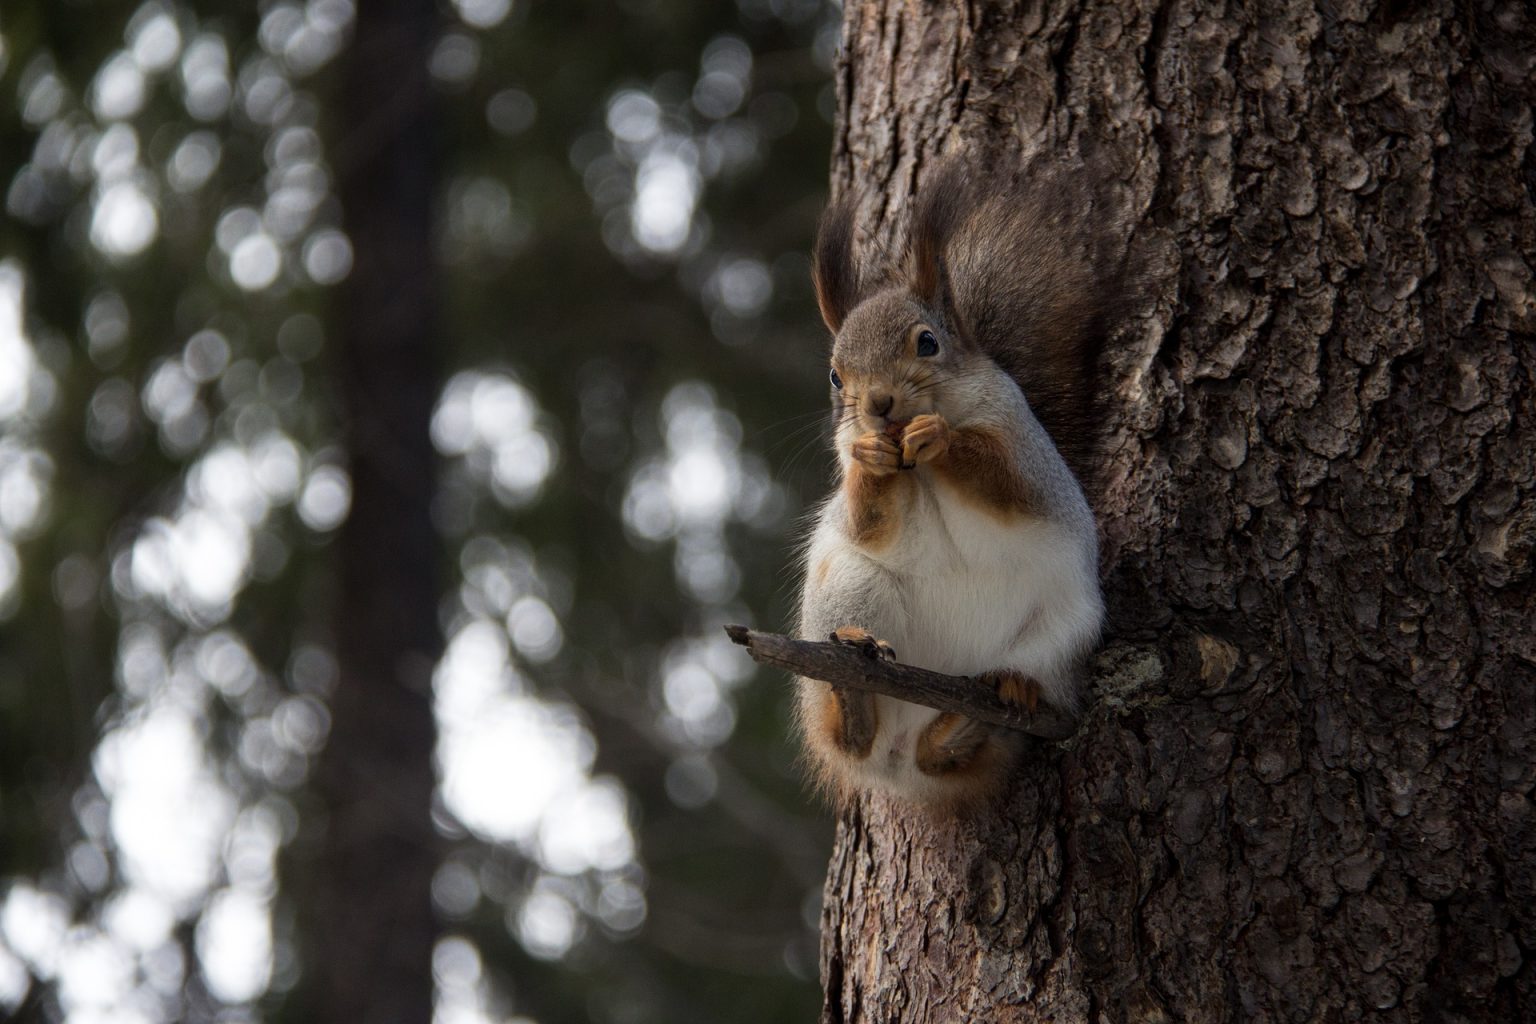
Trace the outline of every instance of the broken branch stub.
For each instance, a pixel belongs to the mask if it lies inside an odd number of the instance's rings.
[[[1077,731],[1076,719],[1056,709],[1043,706],[1032,712],[1002,700],[991,685],[977,678],[949,675],[886,660],[846,644],[803,640],[754,630],[742,625],[725,625],[725,630],[733,642],[746,648],[755,661],[836,686],[844,686],[874,692],[1050,740],[1063,740]]]

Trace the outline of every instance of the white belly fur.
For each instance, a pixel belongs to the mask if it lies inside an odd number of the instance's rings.
[[[1097,546],[1089,517],[1086,530],[1047,518],[1016,516],[1005,519],[982,510],[923,472],[918,495],[892,544],[876,553],[860,550],[842,534],[845,515],[838,496],[825,507],[808,555],[811,566],[829,562],[819,587],[844,592],[819,594],[807,607],[859,609],[854,615],[867,621],[806,622],[808,628],[821,633],[841,625],[860,625],[890,643],[901,662],[960,676],[1011,668],[1039,681],[1046,701],[1072,710],[1077,704],[1075,662],[1095,643],[1103,610],[1097,580]],[[871,755],[851,770],[867,783],[913,792],[935,784],[916,770],[913,756],[917,737],[938,712],[886,697],[877,698],[879,730]]]
[[[1048,688],[1092,639],[1081,634],[1097,628],[1099,603],[1095,538],[1076,536],[1071,529],[1050,519],[1020,516],[1003,519],[973,506],[946,487],[924,481],[920,496],[891,549],[865,556],[894,575],[901,612],[895,635],[887,637],[902,661],[948,673],[970,675],[1008,667],[1036,677]]]

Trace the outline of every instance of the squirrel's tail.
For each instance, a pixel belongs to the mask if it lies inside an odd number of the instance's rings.
[[[916,258],[924,247],[937,245],[942,253],[952,304],[963,329],[1017,384],[1073,472],[1091,494],[1103,431],[1104,379],[1098,367],[1105,340],[1125,314],[1130,300],[1124,248],[1103,230],[1109,216],[1100,206],[1102,199],[1061,172],[1027,171],[1016,176],[981,180],[955,160],[941,167],[920,192],[912,226],[911,249]]]

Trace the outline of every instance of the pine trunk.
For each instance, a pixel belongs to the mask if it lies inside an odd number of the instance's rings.
[[[1536,31],[1526,3],[1269,2],[1225,5],[1077,0],[1037,3],[848,2],[832,186],[858,199],[867,236],[890,242],[904,227],[906,201],[943,151],[1045,155],[1111,176],[1122,234],[1154,283],[1141,312],[1112,352],[1106,479],[1098,498],[1111,622],[1091,707],[1073,741],[1034,748],[1009,802],[996,813],[954,823],[870,799],[842,815],[823,908],[824,1022],[1518,1020],[1535,1017],[1536,784],[1536,285],[1536,149],[1532,148]]]
[[[334,614],[339,676],[331,707],[333,727],[316,779],[328,816],[311,899],[298,909],[306,927],[304,1017],[318,1021],[366,1024],[427,1024],[433,1017],[432,949],[438,933],[429,887],[441,852],[431,820],[435,732],[430,678],[441,644],[437,615],[439,543],[430,512],[435,477],[429,423],[437,391],[439,335],[432,206],[438,184],[435,121],[427,58],[435,39],[436,13],[432,0],[380,0],[358,6],[354,39],[341,64],[340,116],[333,128],[343,221],[356,255],[337,308],[337,375],[352,490],[351,510],[336,539],[339,583]]]

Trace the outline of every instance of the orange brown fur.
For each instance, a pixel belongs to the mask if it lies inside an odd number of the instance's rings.
[[[923,731],[916,744],[915,758],[918,768],[926,774],[935,775],[947,774],[960,770],[976,753],[980,743],[966,745],[969,749],[957,750],[951,741],[957,732],[968,726],[974,728],[976,724],[957,714],[948,712],[938,715]]]
[[[839,741],[844,731],[842,710],[831,687],[811,680],[803,679],[797,681],[802,688],[818,686],[817,692],[804,691],[801,696],[798,716],[800,728],[805,741],[800,761],[814,788],[835,802],[841,803],[846,799],[845,782],[833,766],[835,762],[824,753],[817,755],[814,751],[841,750]]]
[[[849,465],[844,484],[852,539],[861,546],[872,549],[883,548],[891,542],[901,523],[895,500],[907,481],[895,474],[878,476],[857,463]]]
[[[926,774],[945,779],[947,793],[935,809],[961,810],[975,805],[997,794],[1009,778],[1009,766],[1017,752],[1017,741],[992,729],[953,713],[944,713],[935,718],[924,730],[917,742],[915,756],[917,767]],[[955,734],[973,729],[982,731],[973,742],[964,738],[954,744]]]
[[[1008,443],[995,432],[981,428],[963,428],[951,431],[947,453],[933,462],[934,468],[946,483],[990,512],[1004,518],[1036,514],[1038,504],[1028,484],[1020,475]]]
[[[843,690],[824,684],[821,692],[813,697],[812,720],[807,723],[808,730],[820,737],[822,741],[845,754],[860,759],[869,756],[877,731],[877,710],[872,696],[864,692]]]
[[[814,576],[816,584],[821,585],[825,583],[830,572],[831,562],[827,559],[822,559],[816,566],[814,570]]]
[[[1032,713],[1036,711],[1040,699],[1041,689],[1038,681],[1025,675],[1007,670],[983,674],[983,680],[993,685],[1000,699],[1005,702],[1017,705]]]
[[[834,746],[841,746],[839,741],[844,732],[844,721],[840,705],[829,685],[825,691],[815,702],[815,721],[812,727],[826,742]]]

